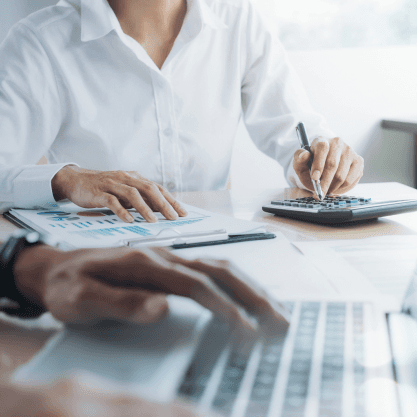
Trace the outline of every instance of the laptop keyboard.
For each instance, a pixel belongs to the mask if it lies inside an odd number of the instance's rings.
[[[289,413],[297,415],[302,413],[305,407],[312,363],[314,343],[320,306],[320,303],[303,303],[301,307],[300,317],[294,343],[292,362],[289,375],[284,404],[284,415]]]
[[[322,417],[339,417],[349,401],[351,414],[356,417],[365,417],[365,393],[363,389],[365,378],[365,369],[363,365],[364,346],[363,335],[363,303],[352,303],[348,309],[346,303],[328,303],[304,302],[298,306],[297,318],[287,334],[277,335],[261,342],[256,360],[256,369],[250,382],[250,395],[238,397],[251,361],[255,361],[253,352],[243,353],[231,343],[227,336],[230,332],[226,326],[217,320],[211,321],[180,387],[178,394],[198,403],[210,382],[214,367],[218,366],[219,358],[228,344],[227,360],[223,361],[220,377],[213,383],[215,387],[209,401],[211,408],[221,415],[227,416],[260,417],[271,415],[275,417],[303,417],[312,404],[308,402],[309,394],[315,395],[314,414],[310,410],[309,415],[316,415]],[[286,344],[291,344],[286,373],[281,381],[285,381],[284,385],[277,384],[277,377],[284,371],[280,370]],[[351,374],[350,379],[345,377],[346,365],[346,330],[348,325],[350,336],[350,364]],[[271,404],[278,391],[281,391],[278,406],[279,410],[271,410]],[[243,412],[236,414],[235,403],[238,398],[244,402]],[[313,371],[313,366],[321,367]],[[315,392],[309,393],[312,388]]]

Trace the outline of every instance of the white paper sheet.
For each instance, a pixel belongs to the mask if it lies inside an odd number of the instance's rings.
[[[377,295],[378,293],[375,287],[366,280],[356,279],[344,279],[326,274],[297,249],[291,243],[283,234],[274,232],[278,238],[270,240],[245,242],[226,245],[175,250],[175,254],[189,259],[200,258],[226,259],[232,262],[250,277],[272,291],[277,298],[286,299],[313,299],[320,300],[324,298],[340,297],[349,298],[360,296],[361,298],[370,294]]]
[[[400,308],[404,295],[417,262],[417,236],[387,236],[368,238],[357,240],[337,240],[329,241],[297,242],[293,244],[302,251],[306,257],[320,269],[323,274],[330,277],[335,275],[344,280],[366,281],[372,284],[387,300],[392,299],[393,305],[392,309],[396,310]]]

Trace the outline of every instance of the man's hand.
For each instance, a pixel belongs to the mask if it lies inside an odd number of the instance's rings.
[[[108,207],[121,219],[126,222],[134,222],[133,218],[127,209],[133,208],[149,222],[156,222],[157,218],[153,212],[161,212],[168,220],[175,220],[179,216],[183,217],[188,214],[166,189],[132,171],[97,171],[84,169],[72,165],[62,168],[52,179],[52,190],[56,201],[67,199],[84,208],[97,208]]]
[[[354,150],[347,145],[339,138],[335,138],[328,140],[321,138],[317,138],[311,143],[311,148],[314,158],[310,175],[307,163],[311,155],[308,151],[302,149],[295,151],[293,162],[293,166],[295,171],[303,185],[308,189],[313,190],[311,179],[320,180],[322,189],[324,196],[328,194],[343,194],[352,189],[359,181],[363,175],[364,165],[364,161],[362,157],[356,154]]]
[[[108,318],[132,322],[147,323],[159,320],[167,312],[168,306],[166,295],[171,294],[189,297],[212,311],[217,316],[227,322],[251,330],[256,329],[256,324],[247,317],[246,310],[269,324],[286,327],[289,314],[282,305],[272,300],[240,271],[226,261],[204,260],[189,261],[178,257],[161,248],[138,250],[127,248],[99,249],[86,249],[64,252],[45,246],[39,246],[22,251],[15,265],[16,285],[29,299],[49,310],[57,319],[67,323],[91,323]]]
[[[163,405],[151,403],[136,397],[88,386],[83,381],[86,375],[81,373],[77,378],[76,376],[47,385],[31,386],[25,386],[7,383],[0,383],[0,408],[2,417],[88,417],[92,416],[109,417],[143,416],[152,417],[196,417],[197,413],[192,408],[176,404]]]

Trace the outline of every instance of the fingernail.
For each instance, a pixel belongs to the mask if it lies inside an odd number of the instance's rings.
[[[188,212],[184,209],[182,207],[178,210],[180,211],[180,215],[183,217],[187,216],[188,214]]]
[[[151,217],[152,221],[157,222],[158,222],[158,217],[154,214],[152,214]]]
[[[305,156],[308,155],[310,156],[310,152],[309,152],[306,150],[305,150],[299,155],[299,159],[303,159],[307,157]]]
[[[311,178],[316,181],[320,180],[321,173],[319,173],[321,172],[317,170],[312,174]]]
[[[129,213],[127,214],[126,214],[125,218],[128,222],[132,223],[130,222],[134,222],[134,220],[133,216]]]
[[[170,215],[173,220],[176,220],[178,217],[178,213],[174,210],[170,210]]]

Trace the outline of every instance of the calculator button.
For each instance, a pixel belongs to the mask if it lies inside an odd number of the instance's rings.
[[[291,202],[291,206],[298,207],[299,207],[299,203],[297,202]]]
[[[283,205],[285,203],[282,201],[271,201],[271,204],[279,205]]]
[[[305,203],[301,203],[300,202],[299,207],[305,207],[303,208],[307,207],[307,204]]]
[[[287,206],[291,206],[291,202],[287,201],[284,201],[283,205]]]

